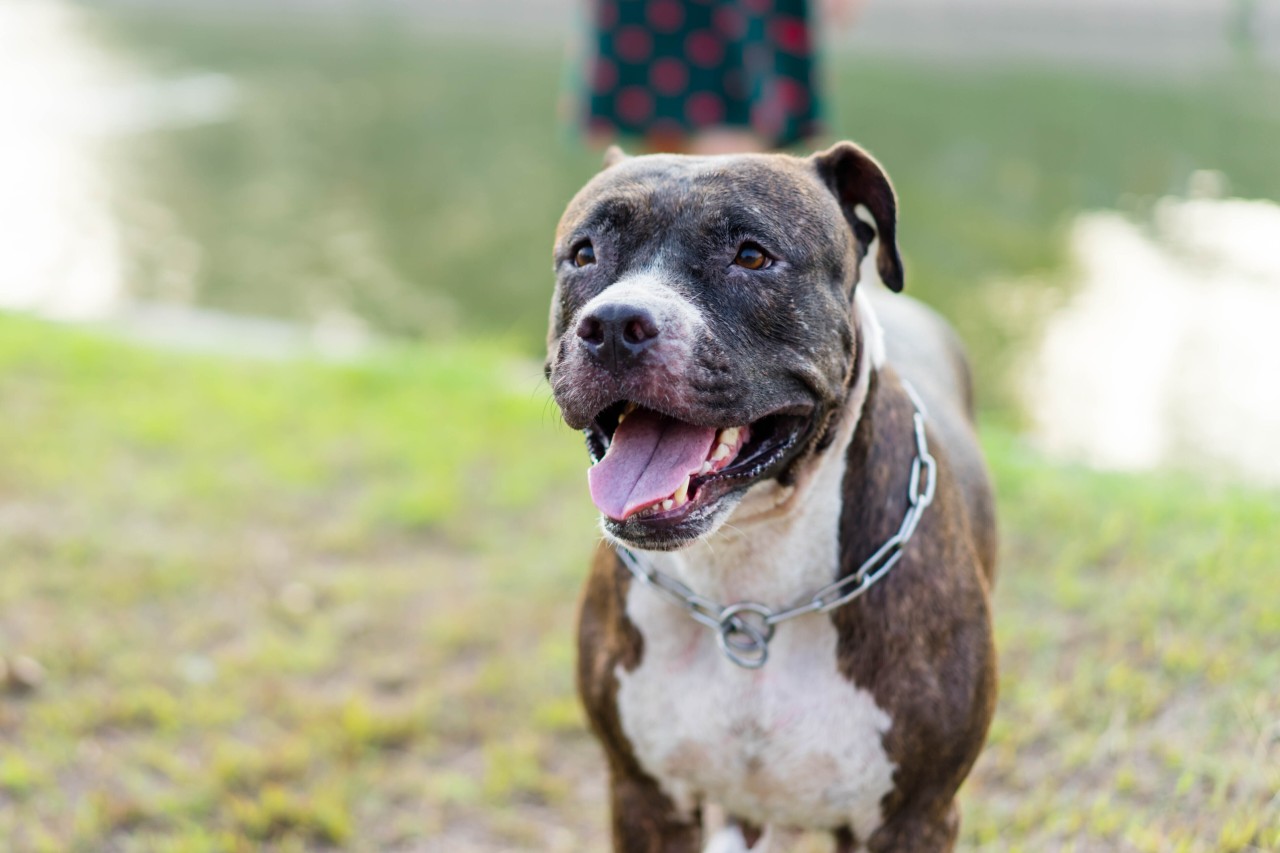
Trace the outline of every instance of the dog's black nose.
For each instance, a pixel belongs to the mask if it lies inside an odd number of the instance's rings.
[[[589,354],[602,365],[611,370],[627,367],[639,357],[641,353],[655,342],[660,334],[660,330],[652,314],[646,309],[629,305],[616,303],[603,305],[583,317],[575,331]]]

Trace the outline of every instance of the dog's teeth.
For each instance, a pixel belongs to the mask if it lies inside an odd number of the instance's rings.
[[[674,507],[674,503],[673,499],[667,499],[662,502],[661,507],[663,511],[668,511]]]
[[[731,454],[731,448],[726,443],[720,443],[716,448],[711,458],[712,462],[717,462],[726,458]]]
[[[698,476],[704,475],[712,471],[712,464],[709,460],[703,462],[702,465],[697,473]]]
[[[736,444],[740,434],[739,428],[734,427],[722,431],[719,438],[720,442],[730,446]]]
[[[631,413],[637,408],[637,404],[634,402],[628,402],[623,411],[621,416],[625,416]]]
[[[690,483],[690,478],[686,477],[682,483],[673,494],[672,498],[676,506],[680,506],[687,502],[688,498],[688,490]]]
[[[625,418],[627,413],[625,411],[619,415],[617,421],[619,425],[622,423]]]

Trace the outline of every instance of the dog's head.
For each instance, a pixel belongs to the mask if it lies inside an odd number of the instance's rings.
[[[895,238],[896,202],[889,180],[873,158],[849,142],[807,159],[778,155],[625,157],[613,149],[603,170],[575,196],[559,224],[554,255],[557,283],[551,310],[546,371],[566,423],[585,432],[594,467],[588,472],[592,497],[604,516],[606,532],[622,542],[649,549],[674,549],[712,532],[723,522],[752,484],[773,477],[785,482],[823,450],[845,399],[861,344],[852,304],[860,263],[878,237],[877,269],[885,285],[900,291],[903,275]]]

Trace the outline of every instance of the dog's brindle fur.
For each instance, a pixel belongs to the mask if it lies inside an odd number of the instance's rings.
[[[839,850],[934,851],[952,849],[959,821],[953,798],[982,746],[995,698],[995,661],[987,602],[995,561],[994,517],[989,487],[972,428],[972,396],[961,350],[944,323],[917,304],[885,293],[876,306],[886,330],[887,363],[872,365],[870,315],[854,309],[859,265],[878,235],[877,268],[884,283],[900,290],[902,274],[894,232],[896,206],[891,188],[875,160],[847,142],[808,160],[770,154],[716,159],[645,156],[609,166],[576,197],[563,218],[556,243],[559,277],[549,340],[548,374],[569,424],[584,428],[601,408],[622,396],[658,408],[647,380],[596,373],[574,356],[573,327],[582,307],[613,283],[661,261],[661,275],[707,319],[692,364],[665,365],[663,411],[688,421],[723,427],[750,422],[783,404],[810,403],[814,416],[796,454],[748,491],[773,506],[758,525],[740,518],[761,501],[727,495],[725,513],[694,521],[692,533],[655,535],[627,524],[605,524],[607,533],[627,544],[654,549],[655,565],[680,575],[700,593],[732,602],[760,590],[812,591],[787,585],[787,565],[715,565],[727,536],[746,536],[749,554],[774,530],[810,531],[796,522],[816,512],[804,493],[843,464],[834,529],[814,528],[835,539],[828,580],[851,573],[897,529],[906,510],[914,409],[899,376],[909,378],[928,406],[927,434],[938,465],[937,494],[898,566],[864,596],[793,632],[795,643],[835,629],[831,670],[889,720],[866,749],[882,751],[892,776],[876,803],[851,803],[848,821],[801,827],[831,831]],[[653,622],[653,607],[669,607],[672,621],[688,617],[631,580],[610,544],[600,545],[585,589],[580,616],[578,684],[590,722],[608,757],[614,844],[617,851],[695,851],[702,845],[702,806],[730,793],[681,785],[679,765],[645,763],[628,734],[618,694],[648,663],[676,673],[687,659],[647,661],[670,637],[643,634],[636,619],[684,632],[682,622]],[[749,702],[758,683],[761,698],[772,668],[808,660],[804,646],[779,655],[753,675],[718,657],[712,632],[689,622],[688,656],[718,667],[710,679],[745,679],[733,694]],[[732,253],[743,236],[758,240],[788,262],[764,289],[706,260]],[[585,234],[593,240],[600,263],[588,279],[564,260]],[[741,827],[741,849],[750,849],[769,814],[732,814]],[[750,741],[768,783],[772,729]],[[718,754],[748,747],[731,733],[721,742],[678,746]],[[788,791],[766,788],[761,800],[776,814],[789,814]],[[709,551],[690,548],[670,558],[656,551],[710,539]],[[816,740],[859,734],[818,731]],[[779,627],[776,647],[798,622]],[[795,814],[811,814],[813,804],[797,803]],[[876,233],[858,214],[870,213]]]

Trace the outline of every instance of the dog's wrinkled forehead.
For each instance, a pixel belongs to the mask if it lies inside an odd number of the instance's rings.
[[[651,156],[627,159],[602,171],[580,191],[567,208],[557,232],[557,247],[591,233],[608,233],[616,242],[615,250],[621,258],[647,247],[689,255],[680,259],[696,263],[699,254],[745,239],[770,241],[767,247],[796,265],[840,259],[848,245],[848,232],[838,203],[807,161],[785,155],[739,155],[722,157]],[[629,260],[644,263],[656,259],[641,257]]]

